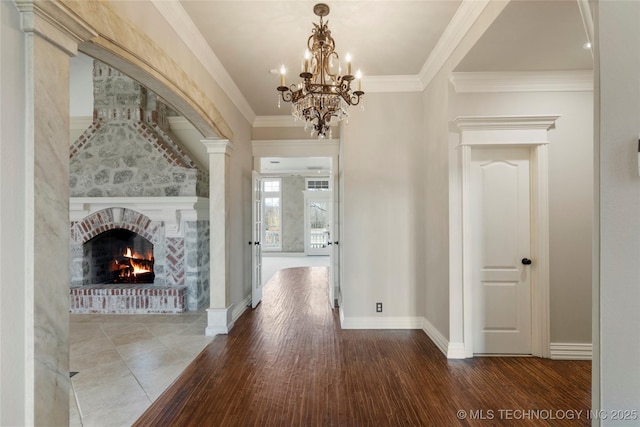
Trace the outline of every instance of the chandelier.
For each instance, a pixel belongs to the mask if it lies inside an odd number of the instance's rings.
[[[335,50],[335,41],[331,36],[331,32],[323,21],[323,17],[328,15],[330,10],[328,5],[321,3],[315,5],[313,9],[315,15],[320,16],[320,23],[313,26],[312,33],[307,42],[307,50],[305,54],[300,75],[301,81],[288,87],[285,83],[285,76],[286,70],[283,64],[280,70],[280,85],[277,89],[283,101],[292,103],[292,114],[296,119],[305,121],[305,130],[311,129],[311,135],[317,134],[318,139],[324,139],[327,135],[331,138],[331,124],[335,121],[340,121],[348,117],[348,107],[358,105],[361,97],[364,93],[361,89],[361,75],[359,69],[355,77],[351,72],[351,59],[349,54],[346,55],[346,74],[340,75],[339,57]],[[357,83],[357,90],[352,91],[351,84],[354,79]],[[277,104],[280,108],[280,96]],[[334,71],[337,65],[338,70]]]

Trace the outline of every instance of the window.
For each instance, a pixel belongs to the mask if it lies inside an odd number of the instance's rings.
[[[264,250],[282,250],[281,241],[281,182],[280,178],[265,178],[263,181],[263,229],[264,235],[262,240]]]
[[[307,178],[306,181],[306,186],[307,190],[317,190],[326,191],[330,189],[329,184],[329,179],[324,178],[320,179],[312,178]]]

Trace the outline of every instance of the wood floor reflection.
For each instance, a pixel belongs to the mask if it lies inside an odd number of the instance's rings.
[[[591,363],[586,361],[556,361],[534,358],[481,357],[467,360],[447,360],[425,334],[418,330],[340,330],[338,313],[328,307],[326,266],[280,270],[264,289],[263,301],[256,309],[245,312],[228,335],[216,337],[182,374],[152,405],[137,422],[138,426],[162,425],[173,426],[385,426],[532,425],[589,426]]]

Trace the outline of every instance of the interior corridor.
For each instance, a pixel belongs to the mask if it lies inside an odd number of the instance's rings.
[[[447,360],[422,330],[340,330],[338,311],[332,311],[327,303],[327,267],[299,267],[281,270],[264,289],[262,303],[254,310],[245,311],[229,334],[217,336],[182,374],[151,406],[135,425],[226,426],[248,426],[409,425],[429,426],[486,425],[517,425],[589,425],[591,361],[564,361],[519,357],[480,357],[464,360]],[[562,419],[556,414],[570,414]]]

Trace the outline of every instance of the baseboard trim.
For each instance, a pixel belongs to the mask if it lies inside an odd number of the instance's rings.
[[[421,329],[422,321],[422,317],[345,317],[343,310],[340,307],[340,317],[342,329]]]
[[[270,251],[268,252],[263,250],[262,255],[264,257],[303,257],[307,256],[306,253],[302,252],[286,252]]]
[[[232,314],[232,321],[235,323],[240,316],[244,313],[251,304],[251,300],[252,296],[253,295],[249,294],[238,303],[233,305]]]
[[[434,343],[443,354],[448,357],[448,351],[449,343],[447,339],[438,331],[436,327],[431,324],[427,319],[423,317],[422,320],[422,329],[425,333]]]
[[[592,360],[593,350],[592,343],[550,343],[550,358],[557,360]]]

